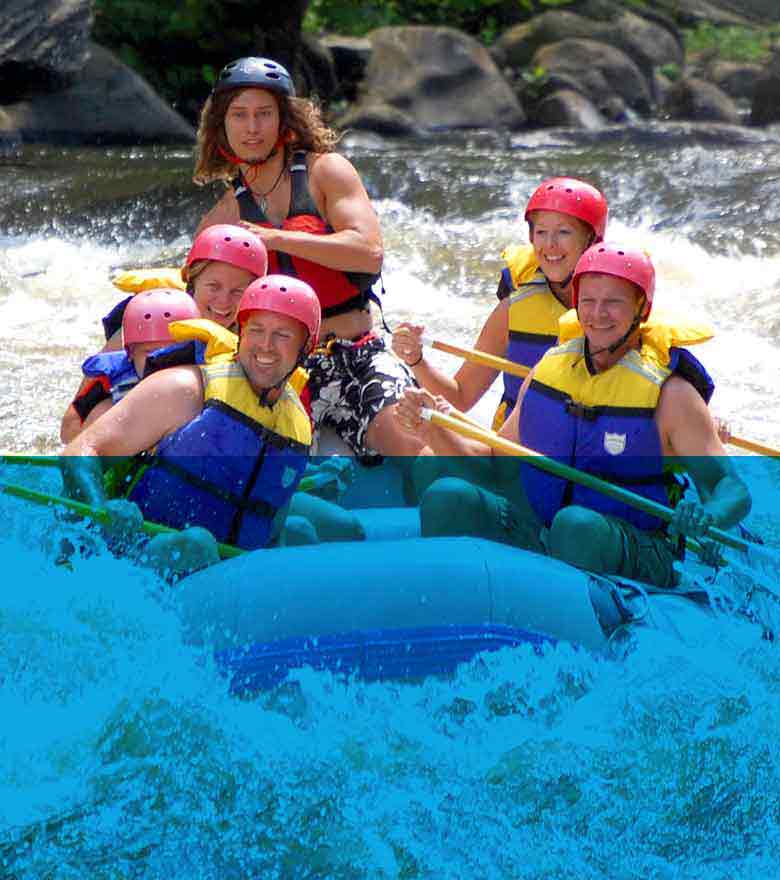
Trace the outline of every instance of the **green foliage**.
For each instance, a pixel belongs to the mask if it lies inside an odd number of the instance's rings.
[[[385,0],[381,2],[356,3],[355,0],[311,0],[303,21],[303,31],[314,35],[323,32],[333,32],[353,36],[362,36],[379,27],[397,25],[404,23],[398,14],[393,0]]]
[[[659,68],[660,73],[669,79],[670,81],[675,82],[680,79],[682,72],[679,65],[675,63],[667,63]]]
[[[721,58],[725,60],[760,63],[769,57],[772,41],[780,35],[780,26],[762,29],[738,26],[718,26],[708,22],[700,22],[695,29],[683,30],[686,52],[695,55],[704,52],[715,52]]]
[[[521,78],[523,82],[523,92],[526,100],[531,103],[538,101],[542,95],[543,89],[549,78],[548,71],[542,66],[538,65],[532,68],[526,68],[521,71]]]
[[[500,26],[494,16],[489,16],[485,21],[478,35],[479,39],[483,44],[488,46],[493,44],[500,35],[501,31]]]
[[[230,59],[257,52],[261,45],[264,32],[259,13],[248,23],[245,9],[251,0],[230,1],[222,0],[94,0],[95,20],[92,34],[96,41],[112,49],[127,64],[147,80],[156,92],[192,122],[196,122],[201,107],[219,70]]]
[[[413,25],[450,26],[474,35],[487,44],[494,42],[504,27],[547,9],[571,5],[576,0],[374,0],[365,4],[349,0],[311,0],[303,24],[304,30],[309,33],[333,32],[354,36],[362,36],[376,28],[384,26]]]

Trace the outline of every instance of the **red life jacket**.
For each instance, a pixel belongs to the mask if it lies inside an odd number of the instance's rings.
[[[309,260],[269,249],[269,274],[280,273],[298,277],[310,284],[317,294],[321,304],[323,317],[330,317],[357,309],[365,309],[370,299],[379,302],[370,287],[380,276],[367,273],[347,272],[326,267]],[[306,156],[304,150],[293,153],[289,170],[291,179],[291,193],[289,210],[280,227],[284,230],[301,231],[317,235],[325,235],[335,231],[319,214],[309,189]],[[240,172],[233,184],[241,219],[259,225],[269,227],[273,226],[255,199],[243,176]]]

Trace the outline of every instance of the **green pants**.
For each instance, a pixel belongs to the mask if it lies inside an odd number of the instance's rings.
[[[619,518],[578,507],[567,507],[558,512],[549,529],[545,527],[522,492],[516,490],[510,499],[456,477],[446,477],[437,480],[424,492],[420,505],[422,536],[471,535],[554,556],[597,573],[619,575],[663,587],[673,587],[678,580],[673,564],[679,557],[678,549],[663,532],[642,530]]]

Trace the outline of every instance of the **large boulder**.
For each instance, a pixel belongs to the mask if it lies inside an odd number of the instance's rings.
[[[92,5],[90,0],[5,0],[0,18],[0,103],[5,103],[31,93],[67,83],[82,69],[89,55],[89,37],[92,24]]]
[[[331,55],[335,71],[338,87],[334,97],[352,101],[356,100],[360,83],[363,81],[371,54],[371,41],[364,37],[353,37],[329,34],[320,38],[320,43]]]
[[[761,65],[754,63],[715,60],[708,68],[705,77],[733,99],[752,99],[758,82],[764,74],[765,68]]]
[[[750,120],[751,125],[762,126],[780,122],[780,54],[776,54],[768,66],[766,71],[761,77],[756,84],[752,100]]]
[[[599,19],[562,10],[551,10],[508,30],[497,40],[492,52],[500,67],[521,68],[529,65],[538,49],[545,45],[569,39],[588,39],[598,41],[622,50],[630,57],[650,80],[654,68],[667,64],[683,65],[684,52],[681,38],[672,25],[660,24],[627,10],[607,5],[601,11],[607,18]]]
[[[189,124],[155,94],[148,84],[103,47],[93,44],[89,60],[81,73],[70,86],[58,92],[39,95],[4,106],[7,127],[27,142],[49,142],[67,144],[109,144],[190,143],[194,142],[194,131]]]
[[[776,0],[709,0],[708,6],[714,14],[731,15],[748,23],[763,24],[777,24],[780,19],[780,9]],[[691,0],[674,0],[684,7],[686,2],[691,2]]]
[[[17,128],[9,115],[0,107],[0,157],[11,155],[21,146],[21,137]]]
[[[622,121],[619,109],[623,105],[642,115],[649,115],[652,105],[651,86],[634,61],[619,49],[590,39],[565,39],[558,42],[544,46],[533,55],[531,66],[545,69],[553,88],[561,86],[574,88],[588,98],[595,107],[613,121]]]
[[[670,118],[705,122],[719,122],[737,125],[742,121],[739,111],[734,101],[724,92],[712,83],[693,77],[685,77],[672,85],[666,97],[665,109]]]
[[[371,116],[377,118],[384,106],[397,127],[404,118],[410,129],[418,131],[473,128],[516,129],[525,123],[525,115],[517,98],[485,48],[470,36],[448,27],[403,26],[377,29],[369,34],[372,50],[357,104],[338,124],[358,127]]]
[[[668,10],[684,27],[706,22],[721,26],[778,23],[778,9],[777,0],[659,0],[658,5]]]
[[[550,10],[527,21],[516,25],[504,32],[496,41],[491,49],[491,53],[499,67],[522,68],[529,66],[534,55],[542,46],[566,39],[596,39],[600,29],[600,25],[572,12],[563,10]]]
[[[552,92],[541,99],[535,107],[533,121],[538,124],[548,127],[559,126],[589,130],[596,130],[604,127],[606,120],[603,114],[594,106],[590,100],[580,93],[571,89],[562,88]]]

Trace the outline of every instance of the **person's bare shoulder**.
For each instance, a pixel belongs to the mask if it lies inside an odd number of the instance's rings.
[[[671,375],[662,387],[656,411],[656,421],[663,444],[665,454],[688,455],[699,455],[724,454],[718,437],[714,422],[706,403],[694,386],[681,376]]]
[[[313,155],[309,162],[309,168],[310,182],[313,188],[327,193],[334,189],[338,190],[357,186],[361,188],[363,187],[359,174],[350,161],[340,154],[333,152]]]
[[[238,204],[233,189],[226,191],[212,209],[205,214],[201,220],[195,232],[195,237],[206,228],[218,224],[236,224],[240,219],[240,214]]]

